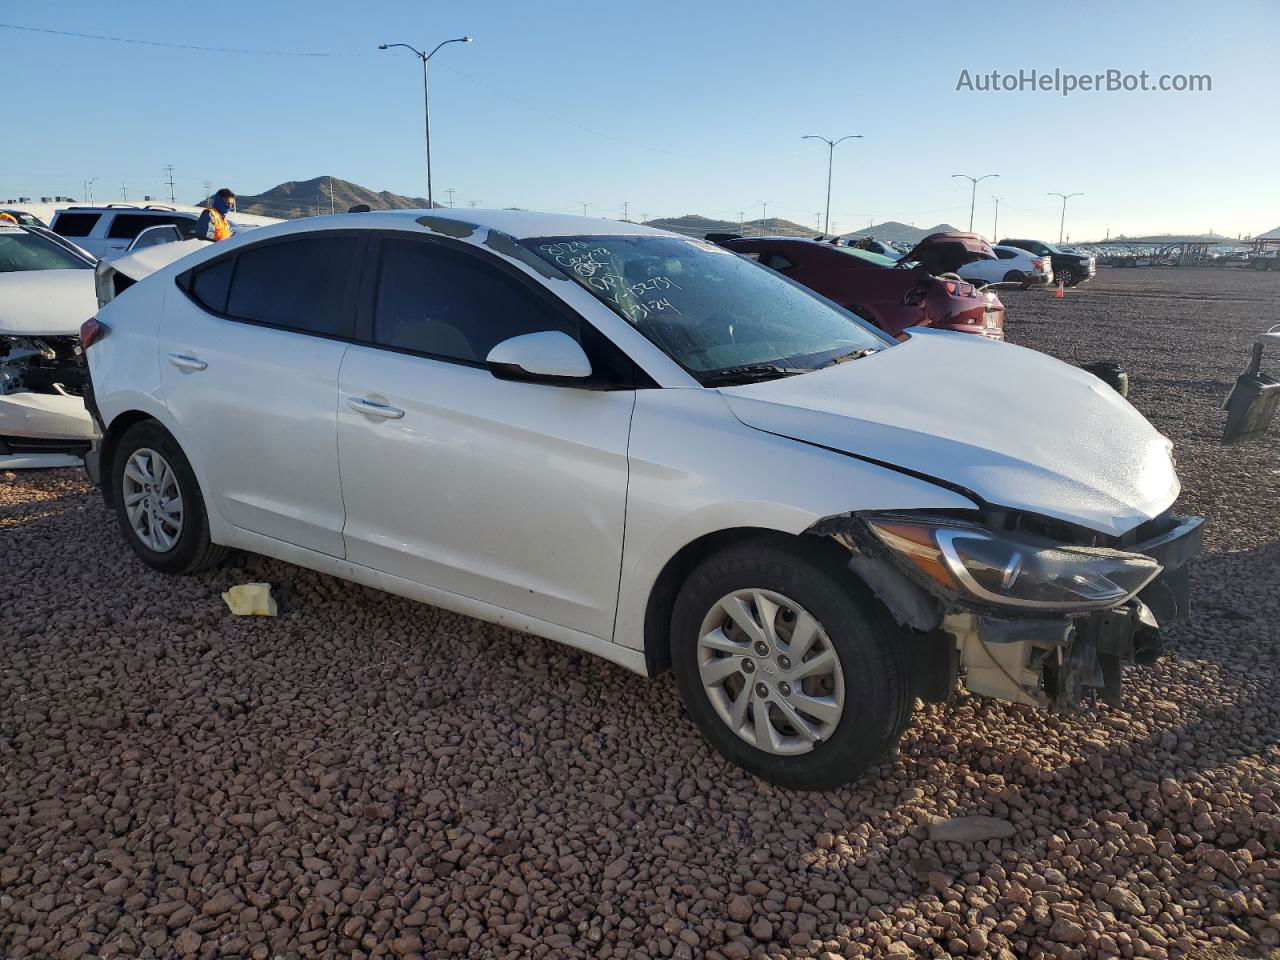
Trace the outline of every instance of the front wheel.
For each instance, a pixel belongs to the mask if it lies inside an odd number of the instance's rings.
[[[1055,279],[1061,281],[1063,285],[1069,287],[1073,285],[1075,280],[1073,271],[1069,268],[1065,268],[1055,271]]]
[[[729,549],[704,560],[689,577],[677,598],[672,623],[672,660],[683,701],[701,732],[728,759],[761,778],[781,786],[802,789],[831,789],[856,779],[893,747],[908,723],[913,703],[905,638],[883,608],[843,566],[798,546],[761,538]]]
[[[129,428],[121,439],[112,459],[112,476],[115,507],[122,532],[136,554],[151,567],[165,573],[184,574],[198,571],[221,562],[227,549],[212,543],[204,500],[189,462],[174,438],[156,421],[143,421]]]

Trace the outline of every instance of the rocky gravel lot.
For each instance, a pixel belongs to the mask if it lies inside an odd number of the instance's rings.
[[[1057,302],[1046,291],[1008,293],[1010,339],[1073,360],[1119,359],[1132,375],[1132,400],[1176,441],[1186,509],[1208,517],[1207,552],[1195,570],[1196,617],[1171,631],[1169,655],[1154,667],[1129,671],[1124,706],[1066,718],[973,698],[919,711],[897,754],[857,785],[827,794],[786,793],[724,764],[685,720],[670,676],[651,682],[553,644],[276,563],[243,556],[196,578],[163,578],[131,557],[93,490],[73,471],[0,478],[0,957],[937,957],[1256,957],[1280,944],[1280,686],[1280,439],[1239,449],[1218,446],[1221,396],[1244,363],[1252,333],[1279,320],[1280,275],[1202,270],[1112,270]],[[231,584],[268,579],[282,606],[278,619],[230,617],[218,595]],[[1005,839],[944,841],[933,818],[988,816]]]

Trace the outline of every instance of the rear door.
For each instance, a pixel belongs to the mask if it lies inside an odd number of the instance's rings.
[[[361,317],[363,345],[353,344],[343,360],[339,383],[338,444],[346,522],[346,559],[390,574],[604,639],[611,639],[620,570],[628,472],[627,444],[636,391],[614,349],[530,281],[492,257],[435,239],[387,237],[379,241],[379,259],[367,273],[367,316]],[[579,338],[602,381],[589,388],[497,380],[483,364],[490,348],[509,337],[554,328]]]
[[[284,542],[342,557],[344,515],[337,460],[336,396],[338,371],[354,326],[355,281],[365,245],[364,235],[352,230],[287,236],[250,245],[186,273],[167,297],[159,347],[166,404],[183,431],[182,443],[202,474],[208,505],[234,526]]]

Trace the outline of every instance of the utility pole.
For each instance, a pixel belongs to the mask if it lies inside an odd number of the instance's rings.
[[[448,206],[452,209],[454,206],[454,196],[455,192],[456,192],[454,188],[446,188],[446,192],[448,195]]]
[[[801,139],[818,139],[829,144],[829,154],[826,211],[827,228],[829,232],[830,206],[834,147],[848,139],[861,138],[861,135],[848,135],[837,140],[832,140],[825,137],[813,135],[805,135]]]
[[[1002,197],[993,196],[994,206],[993,226],[992,239],[992,243],[995,243],[998,237],[998,207]]]
[[[330,213],[331,215],[335,213],[335,204],[333,186],[333,179],[331,175],[328,178],[329,195],[330,205]]]
[[[1082,192],[1077,192],[1066,194],[1055,192],[1049,192],[1048,195],[1053,195],[1062,198],[1062,212],[1060,222],[1060,227],[1059,244],[1063,243],[1064,230],[1065,226],[1065,213],[1067,202],[1071,197],[1084,195]]]
[[[624,201],[622,206],[623,216],[622,220],[627,221],[629,218],[629,201]]]
[[[85,188],[86,202],[92,206],[93,200],[93,185],[99,177],[89,178],[85,183]]]
[[[770,201],[765,200],[759,201],[762,206],[762,214],[760,232],[760,236],[766,236],[766,229],[768,221],[767,214],[767,206]]]
[[[969,179],[972,185],[971,196],[971,207],[969,225],[969,233],[973,230],[974,211],[976,199],[976,187],[977,183],[989,178],[994,178],[1000,176],[997,174],[988,174],[976,178],[965,174],[953,174],[952,178],[960,178]]]
[[[428,71],[428,61],[443,46],[454,43],[471,43],[474,39],[468,35],[441,42],[427,54],[410,45],[402,43],[384,44],[379,45],[380,51],[398,47],[408,49],[421,60],[423,71],[424,116],[425,139],[426,147],[427,189],[428,208],[434,208],[432,187],[431,150],[431,130],[429,110]]]
[[[127,186],[125,182],[126,181],[122,181],[121,190],[122,188],[122,201],[127,202]]]
[[[588,209],[591,203],[579,201],[583,211],[582,215],[585,217],[588,215]]]
[[[176,200],[173,175],[174,169],[174,165],[170,164],[164,168],[167,173],[167,181],[170,192],[170,204],[176,204]]]
[[[815,213],[816,220],[815,229],[821,232],[822,230],[822,211],[819,211]]]
[[[745,212],[740,210],[739,215],[739,234],[744,236],[745,226]]]

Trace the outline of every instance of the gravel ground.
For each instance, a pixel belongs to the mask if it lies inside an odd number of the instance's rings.
[[[1056,302],[1045,291],[1008,294],[1011,339],[1073,360],[1120,359],[1132,374],[1132,400],[1176,441],[1186,509],[1208,516],[1207,553],[1195,569],[1196,617],[1171,631],[1170,654],[1155,667],[1129,671],[1124,706],[1066,718],[974,698],[919,711],[897,754],[856,785],[826,794],[785,793],[722,763],[685,720],[670,676],[651,682],[556,645],[274,562],[245,557],[195,578],[163,578],[131,557],[94,491],[74,472],[3,476],[0,498],[0,957],[750,957],[1234,957],[1262,955],[1280,941],[1280,707],[1277,702],[1280,541],[1280,442],[1221,448],[1218,403],[1246,357],[1250,335],[1275,316],[1280,276],[1236,272],[1113,270]],[[232,619],[218,596],[227,586],[258,578],[275,583],[281,617]],[[931,817],[994,816],[1012,837],[978,842],[930,840]]]

